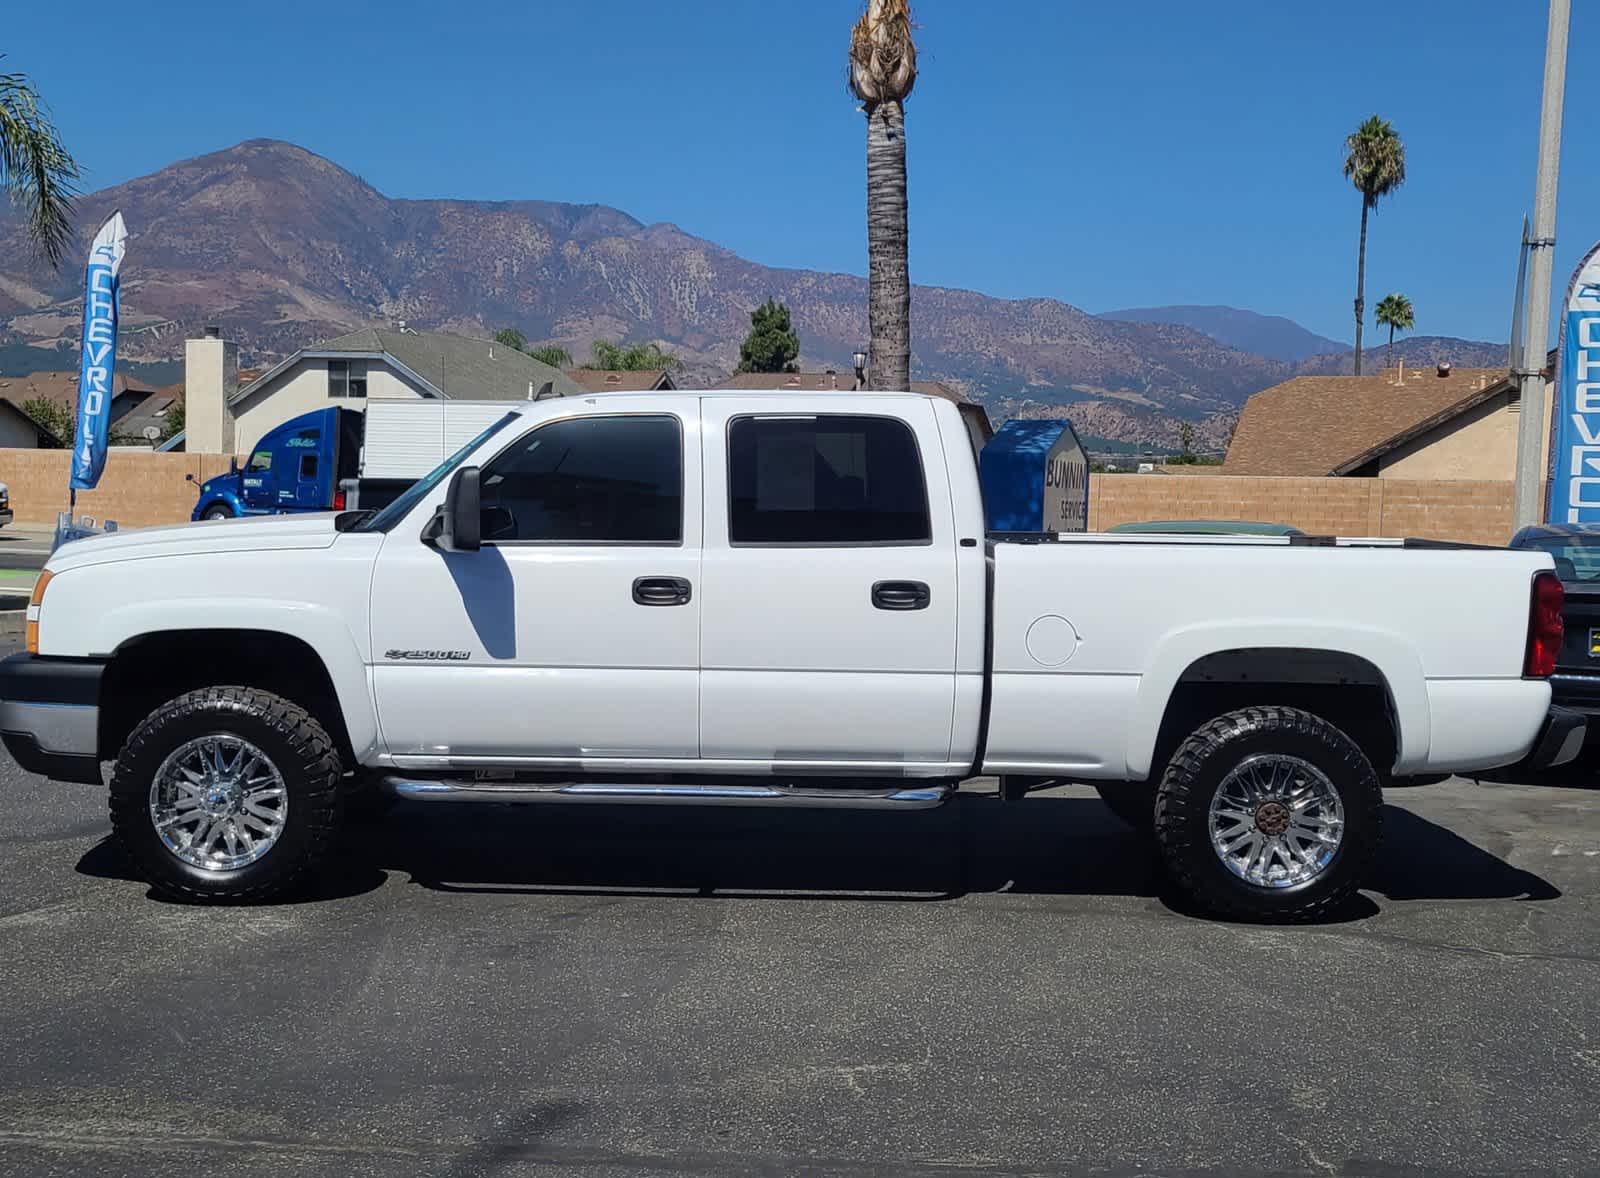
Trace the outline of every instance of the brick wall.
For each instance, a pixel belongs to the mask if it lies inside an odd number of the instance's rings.
[[[196,501],[196,486],[184,480],[191,472],[199,482],[226,471],[228,460],[226,456],[112,449],[98,489],[78,495],[78,514],[116,520],[121,526],[132,527],[187,521]],[[70,451],[58,450],[0,449],[0,480],[9,487],[12,509],[18,522],[54,524],[57,512],[67,508]]]
[[[1293,478],[1218,476],[1191,478],[1180,475],[1093,475],[1090,488],[1090,530],[1102,530],[1123,522],[1188,519],[1249,520],[1289,524],[1309,533],[1354,536],[1406,536],[1504,545],[1512,531],[1512,483],[1502,482],[1352,478]]]

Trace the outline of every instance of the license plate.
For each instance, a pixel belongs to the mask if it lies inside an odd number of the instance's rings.
[[[1589,653],[1590,657],[1600,657],[1600,628],[1591,628],[1589,631]]]

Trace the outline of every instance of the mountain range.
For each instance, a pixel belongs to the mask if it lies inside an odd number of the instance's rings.
[[[213,323],[240,342],[245,363],[258,365],[354,327],[404,321],[415,327],[484,336],[509,325],[536,342],[560,341],[581,359],[594,339],[656,340],[683,359],[686,381],[716,380],[734,369],[750,310],[772,295],[790,307],[801,341],[803,367],[849,369],[849,356],[866,341],[866,280],[851,275],[765,267],[669,224],[646,225],[612,207],[538,201],[411,200],[390,198],[328,159],[279,140],[251,140],[85,196],[78,206],[82,247],[104,216],[120,207],[132,232],[123,275],[123,358],[157,364],[180,355],[182,339]],[[967,290],[919,286],[913,292],[914,376],[947,382],[1002,412],[1045,412],[1067,406],[1081,433],[1131,442],[1170,442],[1181,418],[1198,423],[1201,443],[1217,444],[1247,396],[1301,371],[1338,371],[1350,351],[1287,320],[1229,308],[1165,307],[1095,316],[1053,299],[1000,300]],[[0,204],[0,346],[75,346],[81,312],[80,273],[74,265],[52,272],[27,248],[22,217]],[[1396,352],[1414,365],[1448,357],[1459,365],[1497,363],[1504,347],[1421,336],[1397,343]]]

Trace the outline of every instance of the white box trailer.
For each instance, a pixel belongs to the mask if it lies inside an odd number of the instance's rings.
[[[514,407],[502,401],[427,400],[370,401],[366,409],[366,423],[359,470],[361,479],[414,481],[426,474]]]
[[[418,400],[373,400],[366,407],[358,476],[341,483],[349,508],[381,508],[515,407],[511,401]]]

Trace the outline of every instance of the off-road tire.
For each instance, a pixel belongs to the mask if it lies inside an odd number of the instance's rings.
[[[1156,787],[1152,782],[1114,782],[1110,783],[1096,783],[1094,787],[1101,799],[1119,820],[1140,834],[1149,834],[1153,831]]]
[[[321,724],[294,702],[255,688],[221,685],[191,692],[163,704],[132,731],[117,758],[109,790],[111,823],[115,835],[134,867],[158,893],[170,898],[193,902],[246,902],[267,900],[288,890],[316,871],[332,846],[342,813],[341,768],[335,744]],[[282,834],[260,859],[232,872],[209,871],[183,862],[165,847],[153,824],[149,807],[152,782],[167,756],[190,739],[217,732],[239,736],[260,748],[281,772],[289,804]]]
[[[1313,714],[1295,708],[1263,706],[1240,709],[1207,722],[1182,742],[1174,752],[1158,789],[1154,813],[1155,834],[1167,870],[1174,884],[1201,910],[1228,918],[1304,922],[1327,918],[1345,904],[1371,870],[1380,846],[1382,794],[1377,773],[1360,747],[1340,729]],[[1251,884],[1230,871],[1212,846],[1208,815],[1215,791],[1227,774],[1247,756],[1275,752],[1301,758],[1325,773],[1338,795],[1346,818],[1341,844],[1333,860],[1314,878],[1297,886],[1275,889]]]
[[[206,509],[201,518],[205,520],[226,519],[235,518],[234,512],[226,506],[220,505],[215,505]]]

